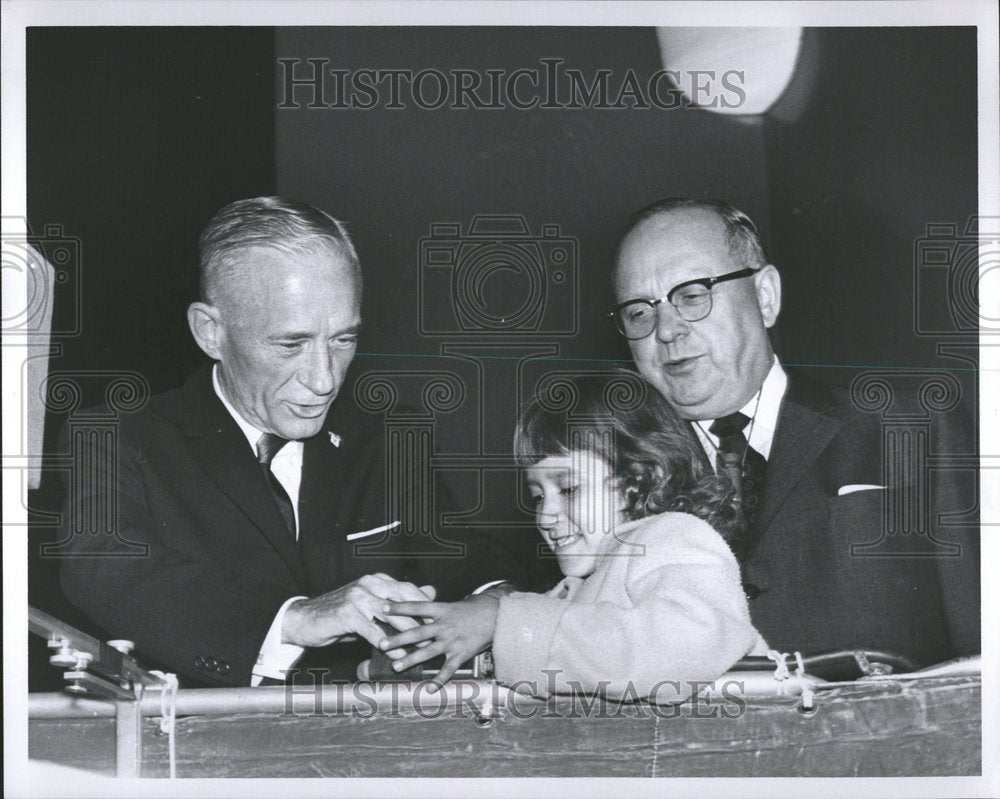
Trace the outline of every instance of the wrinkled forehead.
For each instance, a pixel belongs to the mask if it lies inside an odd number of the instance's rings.
[[[618,252],[615,266],[614,281],[616,296],[620,300],[652,293],[659,296],[683,281],[723,274],[736,269],[729,245],[725,224],[713,213],[700,209],[681,209],[661,214],[641,222],[623,240]]]
[[[341,287],[347,292],[360,288],[360,273],[347,252],[332,244],[316,243],[299,248],[291,249],[280,247],[253,247],[242,251],[231,261],[225,277],[226,289],[239,295],[241,291],[249,289],[259,296],[261,292],[277,292],[286,291],[293,287],[325,284]]]
[[[259,248],[254,252],[248,253],[228,276],[223,291],[219,293],[219,307],[228,323],[243,328],[263,329],[294,328],[313,332],[329,325],[340,326],[349,324],[360,312],[360,284],[350,261],[345,257],[318,253],[291,254],[270,248]]]

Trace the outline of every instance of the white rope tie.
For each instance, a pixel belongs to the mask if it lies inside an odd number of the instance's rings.
[[[479,713],[481,717],[488,718],[492,716],[493,712],[493,704],[491,695],[487,692],[486,696],[479,708]]]
[[[772,660],[777,665],[773,677],[779,684],[781,694],[785,693],[784,681],[788,680],[791,676],[787,666],[786,659],[789,653],[782,653],[773,649],[766,652],[766,657]]]
[[[802,656],[799,651],[794,651],[794,657],[797,665],[794,679],[799,688],[801,695],[801,710],[806,711],[812,711],[815,707],[815,695],[810,682],[807,677]],[[778,683],[779,695],[786,695],[788,682],[793,676],[789,670],[786,660],[792,655],[774,650],[769,650],[765,656],[775,662],[776,666],[773,677]]]
[[[176,779],[176,758],[175,735],[176,705],[176,696],[178,688],[178,680],[176,674],[153,670],[152,674],[162,679],[165,683],[160,690],[160,719],[159,724],[160,732],[168,737],[169,778]]]

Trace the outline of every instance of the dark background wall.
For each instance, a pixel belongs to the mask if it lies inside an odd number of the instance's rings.
[[[958,300],[950,296],[941,269],[921,268],[914,244],[926,235],[927,224],[954,223],[962,234],[978,203],[976,33],[974,28],[839,28],[807,32],[814,66],[807,100],[794,121],[782,121],[783,112],[800,103],[793,95],[781,100],[768,120],[767,153],[772,257],[783,271],[785,298],[780,324],[781,354],[786,362],[810,365],[810,374],[834,382],[844,382],[863,366],[920,366],[961,371],[968,408],[973,412],[976,381],[973,363],[937,355],[937,346],[949,337],[928,334],[948,327]],[[921,280],[925,301],[922,311],[914,305],[914,287]],[[972,275],[979,274],[973,259]]]
[[[517,406],[503,397],[514,374],[508,366],[529,346],[557,347],[560,358],[543,369],[594,368],[627,357],[627,349],[602,317],[609,304],[607,272],[617,235],[630,212],[661,195],[719,196],[743,208],[757,221],[785,282],[785,305],[776,335],[785,362],[809,365],[818,378],[844,383],[863,365],[960,369],[967,402],[974,402],[974,364],[937,354],[939,338],[916,335],[914,241],[932,221],[964,224],[977,208],[975,29],[835,29],[807,31],[800,76],[769,118],[749,121],[698,110],[386,110],[277,109],[282,89],[276,58],[327,58],[330,68],[538,68],[540,59],[554,57],[591,75],[601,68],[647,76],[660,67],[656,37],[651,29],[325,29],[35,29],[28,31],[28,218],[36,233],[53,222],[81,242],[80,278],[57,288],[55,327],[73,312],[75,296],[83,297],[80,335],[61,338],[51,369],[98,374],[83,386],[85,404],[103,401],[100,372],[134,370],[156,391],[177,385],[201,359],[187,332],[183,310],[196,294],[195,245],[199,229],[217,208],[234,199],[279,191],[316,204],[350,222],[366,273],[365,332],[353,376],[375,371],[452,371],[464,381],[472,404],[490,411],[474,443],[462,413],[441,415],[441,450],[501,452]],[[422,298],[420,241],[436,223],[458,223],[464,236],[475,214],[522,214],[534,235],[548,224],[576,243],[575,300],[546,317],[554,328],[575,313],[576,333],[487,335],[461,330],[449,338],[421,331],[427,301],[439,302],[444,283]],[[30,602],[86,627],[59,596],[53,561],[38,558],[38,546],[54,537],[42,514],[59,508],[60,488],[50,475],[30,499],[34,521],[29,586]],[[498,476],[491,498],[470,489],[471,518],[514,517],[515,475]],[[58,686],[44,665],[45,652],[32,648],[32,689]],[[481,344],[491,360],[444,357],[446,344]],[[492,286],[498,304],[517,308],[517,276]],[[53,414],[46,429],[49,448],[61,418]],[[939,311],[949,303],[939,284]]]
[[[274,191],[273,29],[98,28],[30,28],[27,41],[27,166],[29,222],[38,236],[48,224],[60,224],[65,234],[81,240],[80,280],[57,286],[54,328],[60,329],[78,294],[83,304],[80,335],[59,340],[64,352],[58,365],[81,370],[132,369],[143,373],[155,392],[177,385],[201,356],[187,332],[185,309],[197,292],[197,235],[216,209],[235,198]],[[84,401],[102,401],[101,394]]]

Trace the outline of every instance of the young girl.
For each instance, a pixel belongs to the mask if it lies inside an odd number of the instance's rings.
[[[448,660],[438,679],[445,681],[457,665],[492,642],[496,678],[502,683],[529,686],[536,694],[594,691],[613,697],[652,698],[659,702],[682,700],[698,689],[698,681],[714,681],[746,653],[762,654],[768,649],[751,623],[737,563],[723,537],[738,534],[742,516],[725,481],[712,472],[688,427],[653,388],[637,382],[645,396],[635,407],[615,408],[607,376],[572,380],[573,408],[553,411],[537,398],[525,409],[515,432],[515,454],[525,473],[539,531],[555,555],[566,578],[546,594],[519,593],[473,597],[461,603],[391,603],[387,612],[425,617],[431,622],[381,642],[383,650],[418,641],[431,642],[393,664],[401,669],[444,652]],[[636,376],[625,373],[617,379],[636,382]]]

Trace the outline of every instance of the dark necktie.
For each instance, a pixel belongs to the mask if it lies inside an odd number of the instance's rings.
[[[270,465],[277,452],[289,441],[272,433],[264,433],[258,441],[257,446],[258,462],[270,488],[282,517],[293,539],[296,539],[296,524],[292,502],[286,491],[272,471]]]
[[[748,445],[748,441],[743,431],[750,420],[745,414],[737,412],[716,420],[708,430],[719,438],[716,462],[718,473],[727,477],[732,485],[741,504],[748,534],[754,530],[758,519],[759,501],[763,494],[766,461],[762,455]],[[738,556],[746,553],[737,552]]]

